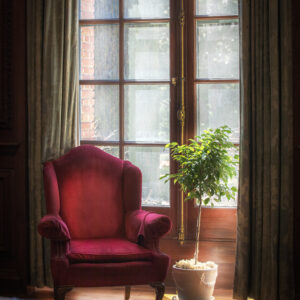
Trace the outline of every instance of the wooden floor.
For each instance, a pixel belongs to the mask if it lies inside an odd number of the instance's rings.
[[[67,294],[65,299],[68,300],[124,300],[124,287],[115,287],[113,288],[76,288]],[[136,287],[132,287],[130,300],[155,300],[155,294],[154,290],[150,287],[146,286],[138,286]],[[49,300],[53,300],[53,293],[51,289],[37,289],[34,293],[30,298],[32,299]],[[215,300],[232,300],[232,290],[215,290],[214,297],[215,295]],[[166,288],[166,294],[175,294],[175,289],[171,288]],[[0,300],[2,300],[1,296]],[[16,298],[13,299],[16,300]]]

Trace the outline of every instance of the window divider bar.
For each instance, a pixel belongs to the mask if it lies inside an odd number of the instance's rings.
[[[121,144],[125,147],[126,146],[146,147],[166,147],[164,146],[168,143],[156,143],[138,142],[129,141],[127,142],[125,141]],[[108,141],[90,140],[81,140],[80,143],[83,144],[88,144],[100,146],[119,146],[121,142],[117,141]]]
[[[118,141],[108,141],[90,140],[81,140],[80,143],[83,144],[88,144],[100,146],[115,146],[115,147],[119,146],[120,142]],[[152,143],[138,142],[128,141],[124,141],[123,144],[123,146],[127,146],[146,147],[165,147],[166,143]],[[239,147],[241,145],[238,143],[233,143],[235,147]]]
[[[83,19],[79,21],[80,26],[85,25],[91,25],[110,24],[118,24],[122,22],[125,23],[168,23],[170,22],[170,18],[156,19],[125,19],[120,16],[120,18],[118,19]],[[120,4],[120,10],[122,9]]]
[[[150,81],[144,80],[146,81],[129,80],[123,80],[123,82],[121,83],[125,84],[142,85],[147,84],[156,85],[167,84],[171,84],[171,81],[170,80],[154,81]]]
[[[121,84],[126,85],[124,84],[143,85],[149,84],[153,85],[170,84],[171,82],[170,80],[158,81],[148,81],[126,80],[92,80],[82,79],[84,80],[80,80],[79,83],[81,85],[116,85]]]
[[[79,83],[81,85],[119,85],[120,83],[120,81],[118,80],[89,80],[83,79],[85,80],[80,80]]]
[[[195,15],[197,16],[194,16],[195,20],[229,20],[233,19],[235,20],[239,20],[239,16],[237,15],[233,15],[217,16],[204,16],[204,15],[202,16],[198,15],[200,16]]]
[[[110,19],[105,20],[99,19],[101,20],[95,19],[81,19],[83,20],[79,20],[79,24],[80,26],[87,25],[93,25],[110,24],[114,24],[118,25],[120,21],[119,19]]]
[[[119,146],[119,141],[106,141],[90,140],[82,140],[81,139],[80,144],[87,144],[99,146]]]
[[[222,83],[226,84],[227,82],[227,84],[234,83],[240,83],[240,80],[236,79],[195,79],[194,81],[195,83],[204,84],[210,84],[219,83],[223,84]]]
[[[127,141],[129,142],[124,142],[124,146],[128,146],[145,147],[165,147],[165,145],[169,142],[163,143],[149,143],[137,142]]]
[[[120,17],[119,24],[119,129],[120,135],[119,140],[120,138],[119,149],[119,157],[124,160],[124,124],[125,126],[124,117],[124,22],[123,17],[124,11],[123,9],[124,5],[123,0],[119,0],[119,19]]]
[[[170,22],[170,18],[166,18],[158,19],[160,18],[156,18],[154,19],[124,19],[124,23],[168,23]]]

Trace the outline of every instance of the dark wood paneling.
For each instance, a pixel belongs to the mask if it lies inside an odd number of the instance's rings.
[[[217,208],[215,209],[207,208],[203,209],[202,222],[202,226],[206,229],[201,232],[200,238],[204,240],[220,240],[235,241],[236,237],[237,213],[236,208]]]
[[[299,255],[300,251],[300,220],[299,215],[300,209],[299,194],[300,172],[300,83],[300,41],[299,37],[300,25],[300,20],[299,16],[300,12],[300,0],[293,0],[293,65],[294,67],[293,72],[294,102],[294,108],[293,106],[294,114],[294,213],[294,254],[295,268],[296,294],[299,296],[295,299],[300,299],[300,259]]]
[[[236,237],[237,213],[236,208],[206,208],[202,208],[201,220],[201,224],[200,239],[210,241],[229,241],[236,242]],[[191,200],[188,207],[189,211],[189,215],[187,227],[187,239],[195,239],[195,231],[198,212],[198,207],[195,207]]]
[[[9,226],[12,224],[9,224],[9,214],[11,210],[11,203],[7,200],[13,198],[14,190],[13,192],[14,180],[14,169],[0,169],[0,256],[3,260],[10,252],[11,246],[10,236],[8,234],[10,231]]]
[[[26,0],[9,0],[11,1],[0,0],[0,113],[0,295],[8,291],[15,293],[25,289],[25,287],[28,282],[28,260],[27,227],[26,182],[26,65],[26,14]]]
[[[209,208],[203,207],[201,217],[201,228],[200,239],[204,241],[230,241],[235,242],[236,240],[237,212],[236,208]],[[198,207],[195,207],[191,200],[189,203],[185,203],[186,207],[186,218],[185,216],[186,224],[186,239],[191,240],[195,238],[196,223],[198,212]],[[167,215],[171,218],[171,210],[168,208],[161,207],[159,208],[155,208],[155,212]],[[177,237],[178,230],[174,223],[172,229],[167,238],[173,238]],[[143,207],[143,209],[150,211],[154,211],[153,207]]]
[[[9,128],[11,124],[11,116],[12,112],[11,107],[12,85],[12,34],[13,36],[12,19],[13,5],[12,1],[1,1],[0,4],[1,17],[0,20],[0,41],[2,41],[0,48],[0,71],[1,69],[0,78],[0,128]]]

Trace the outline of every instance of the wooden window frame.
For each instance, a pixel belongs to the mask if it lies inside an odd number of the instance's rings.
[[[119,146],[119,157],[124,160],[124,147],[131,146],[161,147],[165,145],[161,143],[148,143],[128,142],[124,141],[124,86],[127,84],[137,85],[152,84],[170,84],[170,141],[175,141],[180,142],[181,136],[181,127],[176,113],[180,110],[181,104],[180,96],[181,92],[179,81],[181,75],[180,38],[180,24],[179,19],[181,7],[180,6],[180,1],[170,0],[170,18],[154,19],[124,19],[123,14],[124,0],[119,0],[119,18],[110,20],[96,19],[79,19],[79,26],[89,25],[112,24],[119,24],[119,80],[80,80],[79,85],[119,85],[119,122],[120,140],[115,142],[100,141],[94,140],[80,140],[80,144],[92,144],[98,146]],[[128,23],[134,23],[138,24],[145,23],[165,23],[169,21],[170,31],[170,80],[162,81],[146,81],[124,80],[124,25]],[[185,126],[184,130],[185,138],[185,142],[194,137],[196,132],[197,109],[196,96],[196,83],[239,83],[241,80],[223,80],[196,79],[195,69],[196,57],[195,25],[198,20],[239,19],[239,16],[216,16],[210,17],[194,15],[195,9],[195,0],[189,0],[184,2],[184,9],[186,14],[184,50],[185,50],[185,72],[186,76],[185,81]],[[200,240],[212,241],[235,241],[236,231],[236,208],[203,208],[202,225]],[[181,192],[178,186],[170,182],[170,206],[166,207],[147,206],[143,206],[143,209],[167,215],[172,219],[173,225],[171,232],[168,234],[168,238],[176,238],[178,234],[181,215],[180,207],[181,197]],[[196,220],[198,211],[193,202],[189,201],[184,203],[185,240],[193,240],[195,236]],[[176,164],[170,159],[170,172],[176,171]],[[177,78],[177,84],[172,84],[171,78]]]
[[[82,26],[109,24],[115,24],[119,25],[119,80],[84,80],[79,79],[79,85],[119,85],[119,122],[120,140],[111,142],[94,140],[80,140],[80,144],[90,144],[101,147],[102,146],[119,146],[119,157],[124,160],[124,147],[129,146],[152,147],[162,147],[166,145],[162,143],[150,143],[126,142],[124,138],[124,86],[128,84],[133,85],[158,84],[169,84],[170,88],[170,141],[179,140],[180,138],[177,134],[177,122],[176,111],[178,110],[176,92],[177,94],[177,85],[172,84],[171,78],[179,78],[178,66],[175,52],[177,47],[178,41],[175,33],[178,28],[176,17],[176,12],[178,9],[178,5],[175,0],[170,0],[170,18],[150,19],[125,19],[123,11],[124,7],[124,0],[119,0],[119,18],[110,20],[96,19],[79,19],[79,25]],[[124,80],[124,25],[129,23],[131,24],[154,23],[169,23],[170,29],[170,80],[158,81],[152,81]],[[177,236],[177,194],[176,187],[170,182],[170,206],[166,207],[147,206],[143,206],[143,209],[168,215],[173,220],[173,226],[169,236],[173,237]],[[171,162],[170,170],[175,171],[175,165]]]
[[[187,63],[185,64],[186,82],[185,96],[186,102],[186,126],[185,131],[186,141],[190,138],[194,138],[197,130],[197,106],[196,87],[198,83],[207,83],[211,84],[216,83],[240,83],[240,80],[232,79],[211,79],[197,79],[196,74],[196,22],[199,20],[239,20],[239,15],[229,16],[196,16],[196,0],[185,1],[186,21],[185,34],[186,38],[185,43],[185,60]],[[226,207],[214,208],[204,207],[202,210],[201,227],[200,240],[205,241],[211,241],[236,242],[236,229],[237,207]],[[195,238],[195,231],[197,219],[198,209],[192,201],[185,204],[185,217],[186,239],[191,240]],[[239,146],[239,144],[235,144],[235,146]]]

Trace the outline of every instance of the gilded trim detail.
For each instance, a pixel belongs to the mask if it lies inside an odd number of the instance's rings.
[[[181,6],[179,19],[181,31],[181,41],[180,39],[181,47],[181,101],[181,107],[177,114],[178,119],[180,123],[181,129],[181,144],[183,144],[185,139],[184,130],[185,132],[185,62],[184,57],[185,59],[184,46],[184,39],[185,19],[184,0],[181,0]],[[185,239],[184,216],[184,194],[185,193],[181,192],[180,203],[180,224],[178,236],[178,239],[182,244]]]

